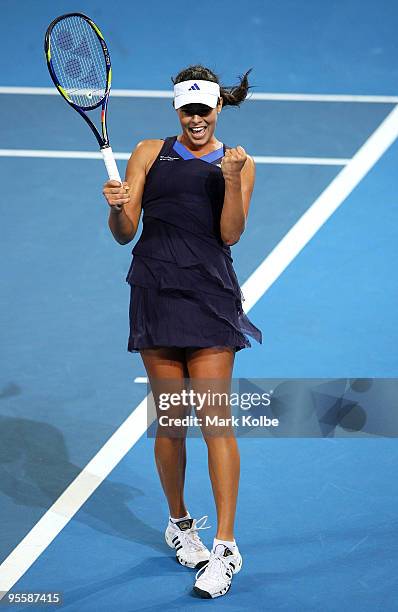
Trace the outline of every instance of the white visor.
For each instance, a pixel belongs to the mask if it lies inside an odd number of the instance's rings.
[[[188,80],[174,85],[174,107],[177,109],[185,105],[195,103],[205,104],[213,109],[217,106],[218,99],[220,96],[220,87],[217,83],[206,80]]]

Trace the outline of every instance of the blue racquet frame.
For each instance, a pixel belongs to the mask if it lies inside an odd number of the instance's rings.
[[[114,157],[109,142],[107,127],[107,112],[111,83],[112,70],[110,57],[107,45],[103,36],[99,28],[89,17],[84,14],[75,12],[62,15],[53,20],[48,27],[45,36],[44,47],[47,66],[52,80],[58,91],[68,104],[80,114],[89,126],[97,140],[104,158],[108,173],[110,179],[121,181]],[[106,71],[106,87],[105,94],[102,99],[95,104],[83,108],[71,100],[66,90],[60,84],[53,66],[51,55],[51,34],[55,25],[61,21],[70,17],[79,17],[85,20],[92,29],[100,42],[102,50],[104,54]],[[101,126],[101,134],[86,113],[86,111],[95,109],[101,106],[101,114],[100,118]]]

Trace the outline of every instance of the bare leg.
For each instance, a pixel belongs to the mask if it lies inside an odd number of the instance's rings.
[[[226,540],[234,540],[234,525],[239,484],[240,466],[240,459],[238,445],[232,427],[228,427],[223,431],[213,427],[211,432],[202,426],[202,430],[208,449],[208,464],[210,477],[217,510],[217,529],[216,538]],[[213,347],[202,349],[187,349],[187,362],[189,374],[192,381],[192,387],[196,390],[204,393],[209,389],[221,392],[229,393],[235,354],[233,350],[226,347],[217,348]],[[206,406],[196,413],[204,419],[205,414],[216,414],[224,418],[230,416],[230,409],[228,401],[226,405],[214,409],[210,406]]]
[[[170,515],[176,518],[184,516],[188,513],[184,501],[184,489],[186,462],[186,429],[180,429],[178,436],[174,437],[161,433],[158,427],[154,448],[155,459],[161,483],[168,502]],[[163,383],[172,392],[180,392],[184,386],[184,380],[188,375],[186,368],[184,349],[180,349],[172,347],[143,349],[140,353],[150,381],[152,393],[158,407],[157,400],[159,393],[163,391]],[[183,416],[183,412],[180,407],[175,407],[173,416]]]

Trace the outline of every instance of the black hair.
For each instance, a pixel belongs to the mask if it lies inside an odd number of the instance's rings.
[[[220,84],[220,96],[223,101],[223,108],[228,105],[233,106],[239,106],[247,97],[249,90],[254,86],[249,86],[248,80],[248,76],[252,69],[249,69],[243,76],[239,76],[240,84],[233,86],[225,86],[221,85],[219,77],[210,69],[201,65],[191,65],[179,72],[175,78],[171,77],[172,82],[174,85],[183,81],[190,80],[206,80]]]

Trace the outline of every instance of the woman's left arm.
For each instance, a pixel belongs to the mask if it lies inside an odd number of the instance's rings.
[[[220,221],[220,231],[223,242],[229,246],[236,244],[239,240],[242,233],[244,232],[248,215],[251,197],[253,191],[255,179],[255,164],[253,158],[246,154],[245,150],[240,145],[235,148],[227,149],[221,163],[221,168],[224,176],[225,184],[225,192],[223,208]]]

